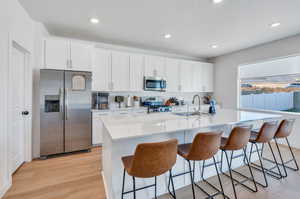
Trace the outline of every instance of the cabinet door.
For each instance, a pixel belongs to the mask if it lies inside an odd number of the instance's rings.
[[[180,79],[181,91],[186,92],[193,92],[194,76],[193,78],[194,67],[194,63],[190,61],[188,61],[182,60],[180,66]]]
[[[95,49],[94,51],[92,73],[92,90],[95,91],[109,91],[110,89],[111,75],[111,52],[106,50],[99,49]]]
[[[129,67],[130,59],[129,54],[115,51],[113,52],[112,53],[112,90],[115,91],[129,91],[130,89],[130,65]]]
[[[154,76],[165,77],[165,58],[157,56],[145,56],[145,75],[148,76]]]
[[[202,76],[203,82],[203,91],[206,92],[213,92],[214,84],[214,65],[210,63],[204,63],[202,64],[203,70]]]
[[[144,63],[144,56],[142,55],[135,54],[131,54],[130,57],[130,90],[133,91],[143,91],[144,77],[144,68],[145,70]]]
[[[71,70],[90,71],[91,71],[92,67],[92,47],[89,45],[79,43],[75,42],[71,42],[70,46],[71,64]]]
[[[178,92],[180,88],[179,87],[180,83],[179,72],[179,60],[173,59],[166,58],[166,65],[165,69],[166,71],[167,89],[168,92]]]
[[[60,39],[46,39],[44,42],[44,67],[48,69],[58,69],[63,70],[67,68],[68,65],[69,67],[69,41]]]
[[[93,145],[97,145],[102,144],[103,140],[103,124],[101,118],[102,117],[96,116],[96,113],[93,113],[92,128],[92,143]]]
[[[194,62],[193,65],[193,73],[191,74],[193,81],[193,85],[192,90],[195,92],[203,92],[203,67],[201,62]]]

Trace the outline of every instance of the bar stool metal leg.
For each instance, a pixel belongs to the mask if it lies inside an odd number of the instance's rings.
[[[261,154],[259,153],[259,149],[257,144],[255,142],[254,144],[256,148],[259,159],[261,170],[262,171],[265,183],[266,184],[263,184],[258,182],[256,183],[266,188],[267,186],[268,188],[268,182],[266,176],[265,169],[262,162]],[[250,154],[252,152],[251,150]]]
[[[190,160],[187,160],[189,165],[190,176],[192,188],[193,195],[193,199],[195,199],[195,194],[194,185],[194,181],[192,169],[191,165]]]
[[[155,175],[155,199],[157,199],[157,177]]]
[[[284,171],[284,176],[282,173],[282,177],[287,177],[287,170],[285,169],[290,169],[294,171],[298,171],[299,169],[298,164],[296,160],[293,152],[288,140],[288,138],[285,138],[290,152],[292,157],[293,158],[289,160],[284,162],[282,154],[280,149],[279,146],[277,138],[274,138],[276,147],[280,158],[281,163],[277,163],[278,165],[282,166]],[[269,162],[274,163],[275,165],[272,169],[278,166],[276,165],[276,161],[268,159],[269,158],[263,158],[263,159],[268,161]],[[286,165],[289,163],[293,161],[295,165],[295,168],[294,168],[291,167]]]
[[[286,177],[287,177],[287,172],[284,161],[283,160],[281,152],[276,138],[274,138],[275,144],[280,158],[282,166],[284,171],[284,175],[281,176]]]
[[[290,151],[296,167],[297,168],[292,170],[296,171],[299,171],[299,167],[297,162],[295,158],[295,156],[290,145],[288,138],[286,138],[286,141],[288,145]]]
[[[226,151],[221,151],[225,153],[225,155],[227,162],[228,167],[230,176],[233,189],[234,193],[235,199],[237,199],[236,189],[235,188],[234,181],[232,175],[231,167],[228,156]]]
[[[265,180],[265,184],[264,184],[257,182],[257,184],[262,185],[260,186],[267,187],[268,185],[266,175],[268,175],[278,180],[282,178],[283,176],[279,167],[279,163],[278,163],[276,158],[272,147],[269,141],[268,143],[273,159],[273,161],[272,161],[275,165],[274,167],[270,168],[265,168],[263,165],[263,164],[262,160],[266,160],[270,161],[269,159],[263,158],[264,142],[262,148],[263,149],[259,149],[257,143],[252,143],[250,153],[250,163],[251,161],[252,153],[257,152],[259,159],[260,164],[259,165],[255,163],[251,163],[252,168],[261,172],[262,172]],[[256,151],[253,152],[253,145],[255,145]],[[277,168],[277,173],[272,170],[272,169]],[[260,152],[261,151],[261,154]]]
[[[135,177],[132,177],[133,181],[133,193],[134,199],[136,199],[136,190],[135,181]]]
[[[234,192],[236,197],[235,183],[236,183],[244,187],[253,192],[257,192],[257,187],[251,167],[248,160],[246,152],[246,148],[243,148],[243,154],[233,157],[233,151],[231,152],[230,159],[226,151],[222,149],[222,153],[225,153],[225,155],[228,167],[229,173],[230,175],[227,174],[221,170],[222,174],[231,179]],[[232,160],[235,158],[240,157],[243,156],[243,160],[244,160],[246,165],[248,166],[251,177],[249,177],[233,169],[232,168]],[[238,179],[233,178],[232,174],[233,172],[245,178],[245,180],[241,181],[236,180]],[[252,181],[254,185],[254,189],[244,184],[244,182],[248,181],[250,180]],[[222,161],[221,159],[221,165],[222,163],[223,159]]]
[[[176,194],[173,180],[172,169],[171,171],[170,169],[169,174],[168,189],[169,193],[172,197],[172,198],[176,199]],[[172,193],[170,189],[170,184],[171,184],[173,191]]]
[[[124,168],[123,174],[123,178],[122,187],[122,192],[121,199],[123,199],[124,193],[125,180],[125,176],[126,172]]]
[[[214,156],[213,157],[213,163],[208,165],[209,166],[213,166],[215,167],[221,190],[214,185],[212,184],[204,178],[204,171],[206,167],[205,164],[205,160],[203,160],[202,169],[199,161],[199,167],[201,171],[201,177],[203,181],[204,182],[217,192],[213,194],[212,195],[207,192],[196,183],[195,184],[196,188],[197,187],[204,193],[209,197],[206,198],[213,198],[218,195],[222,194],[224,199],[229,199],[229,197],[225,195],[223,188],[222,182],[220,176],[219,171],[217,166],[217,162]]]
[[[217,178],[218,176],[219,183],[223,197],[225,199],[226,197],[224,192],[222,183],[218,169],[217,164],[215,157],[213,157],[214,165],[215,165],[215,169],[217,173]]]
[[[275,164],[277,168],[279,176],[278,179],[281,179],[282,177],[283,176],[279,167],[279,165],[276,158],[272,147],[270,142],[268,142],[269,147],[271,151],[273,158],[275,162]],[[270,172],[275,174],[276,175],[278,174],[270,170]]]
[[[244,156],[244,160],[246,160],[246,165],[247,163],[251,176],[251,180],[252,180],[254,184],[255,190],[254,192],[257,192],[258,191],[255,179],[254,178],[253,172],[251,168],[250,163],[247,157],[246,148],[243,149]]]

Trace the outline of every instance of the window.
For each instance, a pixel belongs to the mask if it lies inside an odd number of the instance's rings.
[[[293,57],[289,58],[249,65],[243,66],[240,67],[240,108],[271,110],[279,111],[296,112],[300,112],[300,57]]]

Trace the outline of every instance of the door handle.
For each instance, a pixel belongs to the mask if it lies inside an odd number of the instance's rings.
[[[29,111],[22,111],[22,115],[29,115]]]
[[[60,107],[60,111],[62,114],[62,119],[64,119],[64,114],[63,116],[64,111],[63,110],[63,106],[64,92],[63,88],[60,88],[59,91],[59,101],[60,99],[59,103]]]
[[[65,120],[68,120],[68,90],[69,89],[65,88]]]

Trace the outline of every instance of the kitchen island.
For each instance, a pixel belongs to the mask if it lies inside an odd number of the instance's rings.
[[[233,125],[240,124],[252,124],[258,128],[264,120],[275,119],[280,119],[281,115],[259,113],[226,109],[221,109],[214,115],[205,114],[188,117],[171,113],[136,114],[124,115],[104,116],[101,118],[103,123],[103,146],[102,155],[103,173],[102,173],[105,185],[106,193],[108,199],[120,199],[121,193],[123,166],[121,160],[121,156],[133,155],[137,144],[148,142],[156,142],[163,141],[174,138],[178,139],[179,144],[188,143],[192,142],[194,135],[199,132],[218,131],[224,131],[223,136],[228,136]],[[158,187],[157,191],[158,195],[167,193],[168,173],[157,178]],[[174,183],[176,189],[186,186],[190,184],[189,175],[174,177]],[[180,173],[188,169],[186,161],[178,156],[176,164],[173,169],[173,174]],[[149,199],[154,197],[154,192],[153,188],[137,191],[137,198]],[[136,183],[137,188],[153,184],[154,179],[141,179],[137,178]],[[132,178],[126,175],[125,191],[132,189]],[[213,167],[205,169],[205,178],[216,175]],[[233,168],[241,166],[243,161],[238,159],[232,162]],[[196,169],[195,181],[200,181],[200,171]],[[133,198],[132,194],[127,194],[123,198]],[[216,154],[216,158],[220,161],[220,154]],[[209,165],[209,160],[205,162]],[[197,166],[196,168],[201,168]]]

